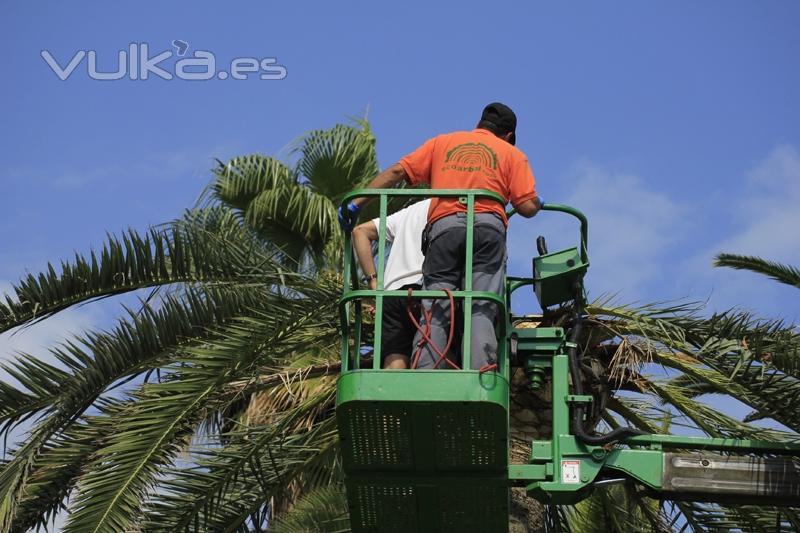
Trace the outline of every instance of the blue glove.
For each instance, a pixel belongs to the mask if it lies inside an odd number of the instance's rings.
[[[345,210],[340,206],[338,209],[338,221],[343,230],[348,231],[352,230],[355,222],[360,211],[361,207],[352,202],[349,202]]]

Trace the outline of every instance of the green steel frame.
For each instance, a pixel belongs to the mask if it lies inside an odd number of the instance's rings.
[[[351,192],[343,200],[343,205],[358,197],[378,197],[380,213],[377,274],[377,290],[356,289],[359,285],[350,233],[345,233],[344,268],[343,274],[344,282],[340,315],[342,335],[343,372],[360,368],[360,353],[352,353],[350,348],[360,347],[362,336],[362,319],[360,306],[351,307],[350,302],[371,298],[375,298],[375,322],[373,339],[374,351],[373,369],[380,369],[380,343],[382,335],[381,321],[384,298],[408,295],[405,291],[384,291],[384,280],[386,248],[386,221],[389,197],[414,198],[425,198],[434,196],[442,198],[459,198],[467,210],[465,285],[463,290],[451,292],[455,299],[463,301],[463,307],[470,311],[464,313],[463,328],[463,368],[469,368],[469,341],[471,329],[471,305],[473,300],[492,300],[500,306],[500,317],[506,310],[504,299],[493,293],[472,290],[472,258],[474,242],[473,235],[475,199],[486,198],[504,204],[502,197],[492,191],[451,189],[432,190],[424,189],[370,189]],[[506,347],[500,342],[498,357],[498,365],[507,378]],[[447,295],[442,291],[415,291],[415,297],[426,298],[443,298]],[[505,337],[505,331],[501,331],[501,340]],[[355,318],[351,327],[351,317]]]
[[[534,260],[535,278],[507,278],[504,296],[471,290],[474,210],[477,197],[503,201],[496,193],[479,190],[419,190],[374,189],[356,191],[343,198],[343,205],[357,197],[378,197],[380,201],[377,290],[358,289],[357,272],[349,233],[345,238],[344,285],[340,303],[342,370],[338,385],[337,412],[354,531],[459,531],[469,527],[483,531],[506,531],[507,521],[475,509],[492,509],[490,513],[507,514],[508,486],[524,486],[533,497],[550,504],[572,504],[588,496],[596,484],[632,479],[659,497],[682,498],[669,477],[679,475],[703,488],[691,494],[696,499],[708,496],[708,501],[744,495],[744,502],[800,503],[800,470],[793,460],[777,464],[753,463],[749,477],[738,483],[720,479],[718,470],[675,470],[685,451],[800,457],[800,444],[660,435],[632,436],[610,446],[589,446],[571,432],[571,411],[576,404],[592,402],[592,397],[571,394],[567,352],[571,345],[563,328],[516,328],[510,309],[512,295],[520,288],[532,285],[543,308],[572,300],[575,286],[581,287],[588,264],[588,221],[580,211],[568,206],[547,203],[542,209],[569,214],[580,222],[580,246],[540,256]],[[384,297],[408,296],[404,291],[384,291],[386,218],[389,197],[459,197],[467,210],[465,288],[452,294],[463,303],[463,368],[469,368],[471,303],[477,299],[495,301],[507,319],[498,321],[498,370],[485,375],[473,370],[428,370],[384,371],[380,369],[381,318]],[[552,439],[533,442],[528,464],[508,464],[508,421],[510,353],[525,370],[534,389],[550,380],[552,393]],[[361,300],[375,298],[372,368],[361,368],[363,342]],[[414,298],[444,298],[444,291],[414,291]],[[408,513],[408,504],[415,508],[410,517],[398,518],[398,513]],[[727,470],[743,469],[738,463]]]

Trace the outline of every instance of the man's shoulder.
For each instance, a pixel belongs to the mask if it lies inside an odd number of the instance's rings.
[[[407,231],[415,232],[419,228],[423,227],[426,222],[429,209],[431,203],[431,199],[424,199],[396,212],[387,218],[387,227],[390,227],[393,233],[398,234],[403,234]]]
[[[464,131],[460,130],[458,131],[453,131],[439,134],[432,138],[433,140],[449,141],[454,139],[458,139],[468,137],[474,132],[468,131]]]
[[[515,158],[520,159],[527,160],[528,156],[522,150],[515,146],[511,145],[509,145],[511,149],[511,152]]]
[[[395,213],[398,219],[404,220],[408,218],[416,218],[420,216],[420,212],[425,214],[422,216],[426,216],[432,199],[428,198],[417,202]]]

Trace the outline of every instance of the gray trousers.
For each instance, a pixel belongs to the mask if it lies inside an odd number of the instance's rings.
[[[423,289],[430,290],[453,289],[463,289],[466,243],[466,213],[458,213],[441,218],[434,222],[430,230],[428,247],[423,265]],[[472,290],[492,292],[502,296],[504,289],[504,279],[506,264],[506,231],[502,220],[496,215],[489,213],[476,213],[474,229]],[[497,345],[495,326],[497,315],[497,305],[486,300],[474,300],[472,308],[471,333],[471,369],[479,369],[484,365],[496,363]],[[450,310],[449,299],[422,299],[422,308],[431,314],[431,339],[441,351],[445,348],[449,332]],[[432,369],[439,357],[428,344],[424,342],[417,368]],[[414,340],[415,351],[423,340],[421,334],[417,333]],[[436,368],[448,368],[443,360]],[[452,358],[453,346],[448,357]]]

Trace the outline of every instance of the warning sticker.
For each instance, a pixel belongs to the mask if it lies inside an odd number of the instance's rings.
[[[577,460],[562,460],[561,463],[562,483],[569,484],[580,484],[580,471],[581,461]]]

